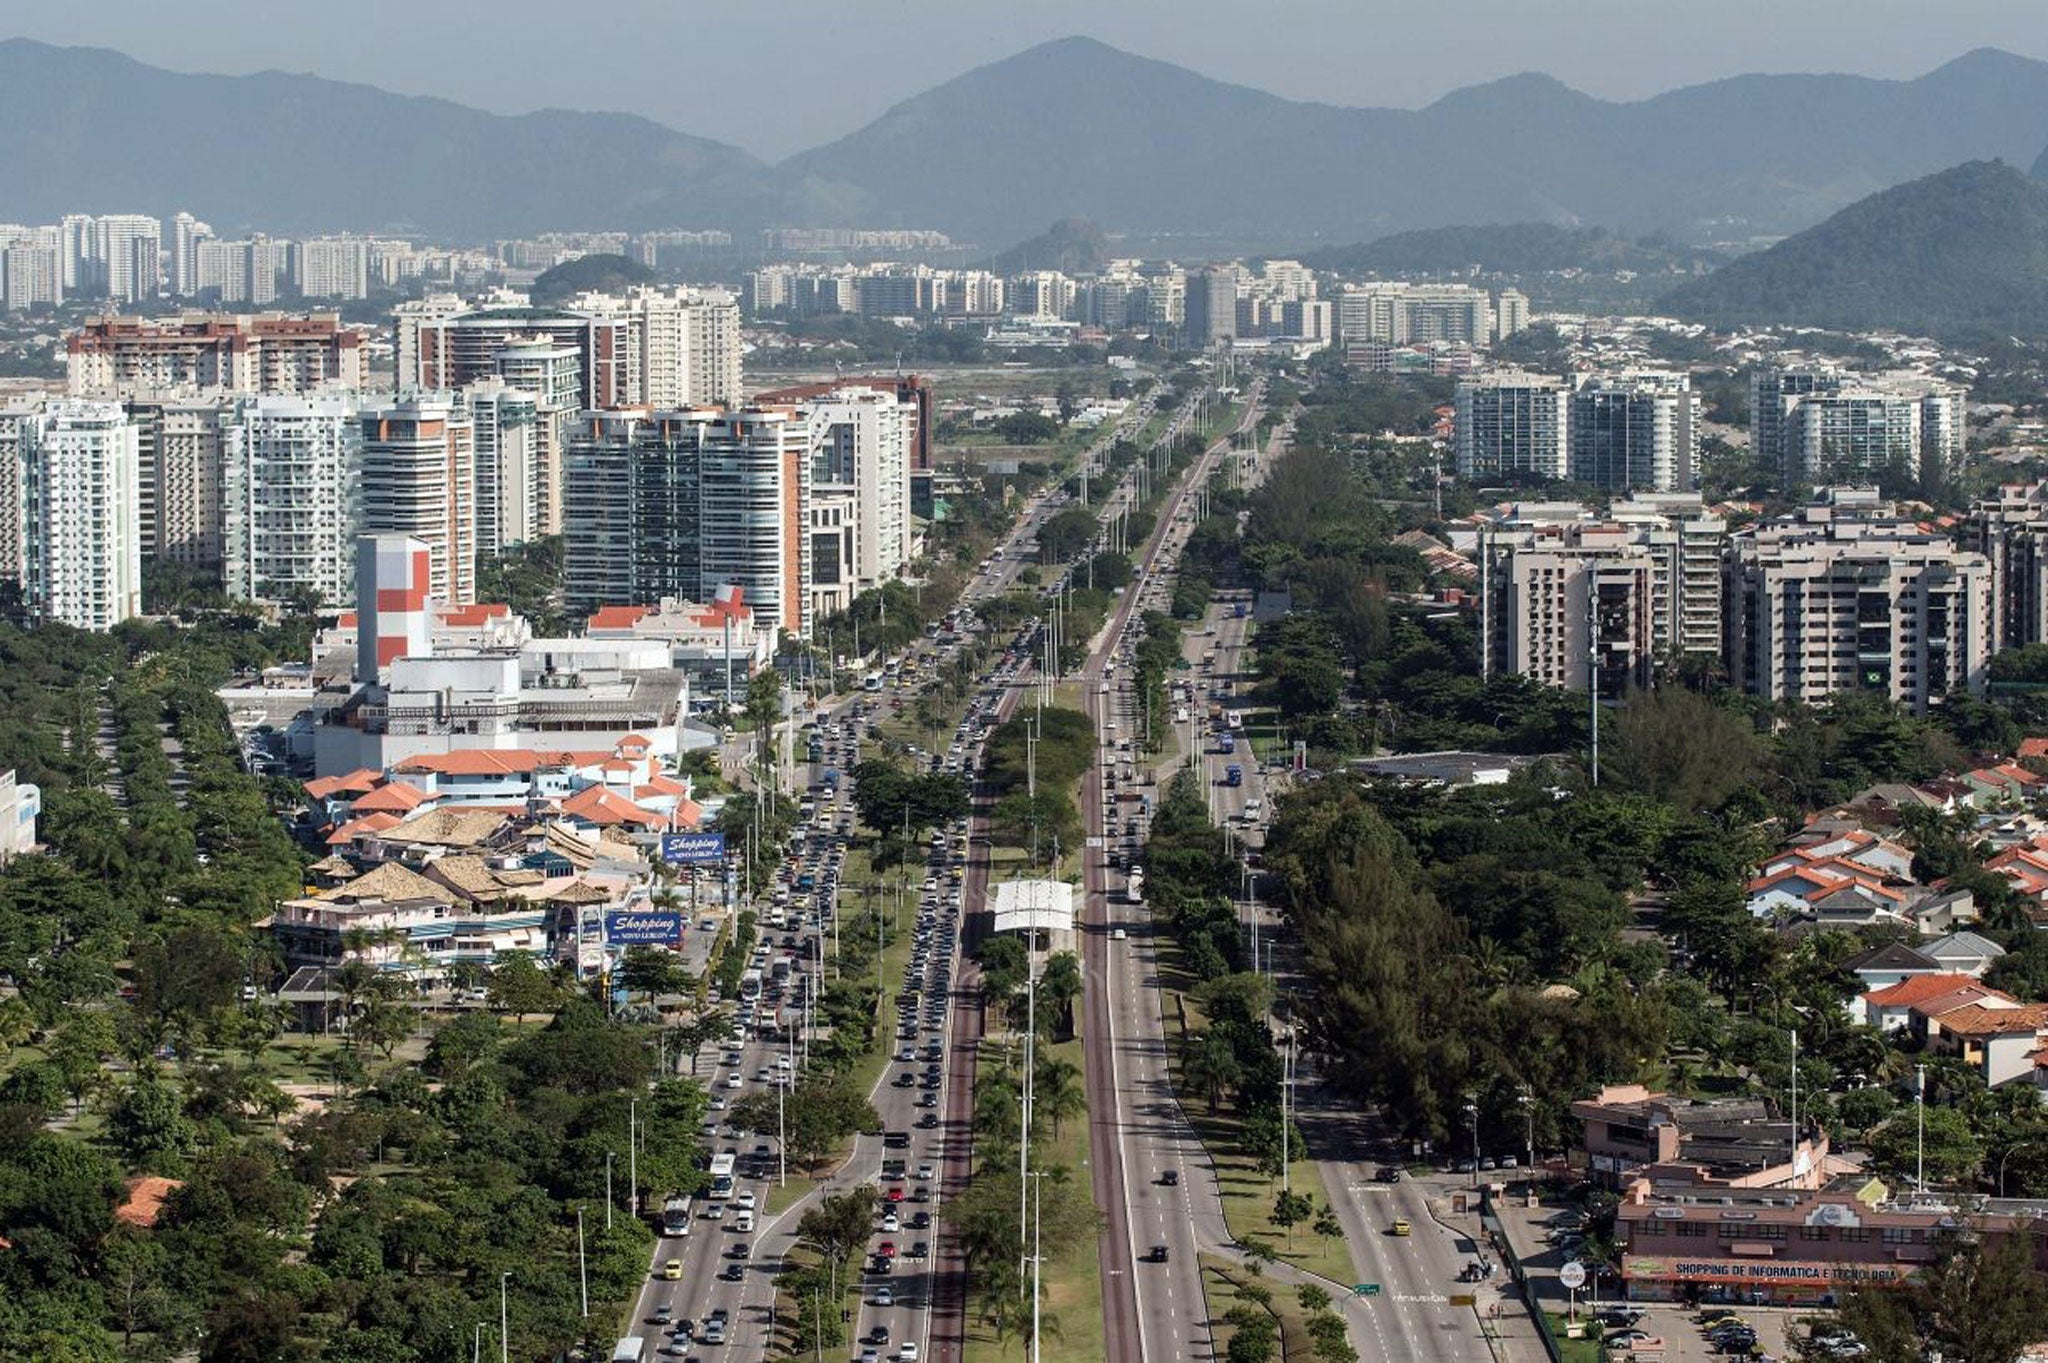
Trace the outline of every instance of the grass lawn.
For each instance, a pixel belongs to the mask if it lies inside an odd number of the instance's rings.
[[[1243,1304],[1266,1310],[1277,1322],[1281,1347],[1279,1358],[1300,1362],[1313,1358],[1312,1341],[1307,1328],[1308,1312],[1303,1309],[1293,1286],[1250,1277],[1244,1268],[1217,1257],[1205,1254],[1199,1256],[1205,1302],[1212,1325],[1216,1357],[1223,1358],[1236,1329],[1223,1319],[1234,1307]],[[1263,1306],[1242,1296],[1240,1288],[1255,1282],[1270,1294],[1270,1301]]]
[[[1605,1363],[1598,1330],[1590,1328],[1586,1335],[1577,1339],[1566,1338],[1564,1317],[1553,1313],[1544,1313],[1543,1320],[1555,1341],[1562,1363]]]
[[[1261,1171],[1253,1158],[1242,1152],[1239,1140],[1240,1121],[1226,1102],[1211,1115],[1205,1095],[1189,1093],[1182,1080],[1178,1059],[1183,1038],[1201,1033],[1207,1023],[1186,991],[1192,985],[1175,944],[1161,939],[1162,998],[1175,1086],[1192,1128],[1201,1139],[1216,1172],[1226,1220],[1235,1239],[1253,1236],[1270,1243],[1278,1258],[1339,1283],[1357,1282],[1357,1268],[1343,1239],[1316,1235],[1310,1224],[1297,1224],[1290,1233],[1270,1219],[1281,1182]],[[1330,1202],[1316,1163],[1304,1151],[1288,1165],[1291,1190],[1309,1197],[1318,1208]]]
[[[1059,1329],[1044,1328],[1042,1342],[1043,1363],[1097,1363],[1105,1357],[1102,1309],[1102,1289],[1097,1240],[1084,1238],[1062,1256],[1048,1260],[1043,1271],[1043,1315]],[[1066,1121],[1055,1139],[1048,1128],[1039,1142],[1038,1156],[1042,1161],[1067,1165],[1076,1181],[1088,1178],[1089,1136],[1085,1116]],[[1024,1360],[1029,1334],[998,1343],[991,1330],[976,1317],[977,1304],[970,1299],[965,1355],[966,1363],[996,1363],[1000,1360]],[[1079,1067],[1082,1063],[1082,1044],[1079,1039],[1047,1047],[1048,1053]]]

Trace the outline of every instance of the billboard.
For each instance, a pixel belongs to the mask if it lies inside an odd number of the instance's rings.
[[[684,925],[684,915],[676,912],[628,912],[609,912],[606,917],[606,941],[613,945],[675,945],[680,942]]]
[[[684,834],[664,834],[661,838],[660,854],[664,862],[671,865],[715,864],[724,860],[725,848],[723,833],[688,833]]]

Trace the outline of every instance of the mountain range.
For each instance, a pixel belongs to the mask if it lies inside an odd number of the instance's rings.
[[[1088,217],[1112,234],[1228,234],[1285,248],[1435,226],[1530,221],[1720,241],[1796,231],[1881,188],[1975,158],[2030,164],[2048,141],[2048,64],[1981,48],[1909,81],[1837,75],[1742,75],[1627,103],[1594,99],[1543,75],[1522,75],[1456,91],[1417,111],[1295,102],[1076,37],[1043,44],[916,94],[843,138],[775,164],[633,115],[546,110],[514,117],[303,75],[272,72],[236,77],[171,73],[105,50],[0,40],[0,125],[9,128],[10,172],[0,190],[0,218],[46,222],[67,211],[193,211],[226,231],[384,230],[466,240],[555,228],[755,227],[776,224],[935,228],[995,248],[1025,239],[1051,218]]]
[[[2038,336],[2048,329],[2048,185],[2004,163],[1978,160],[1877,193],[1766,249],[1730,262],[1713,273],[1680,285],[1657,300],[1660,311],[1719,325],[1782,323],[1852,330],[1897,329],[1916,334],[1980,336],[2006,334]]]

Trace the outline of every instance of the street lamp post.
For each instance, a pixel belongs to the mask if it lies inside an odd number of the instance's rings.
[[[1519,1101],[1524,1111],[1526,1127],[1525,1157],[1530,1179],[1534,1179],[1535,1164],[1533,1150],[1533,1091],[1525,1084],[1519,1096]]]
[[[507,1306],[507,1284],[511,1275],[510,1271],[502,1271],[500,1275],[500,1329],[501,1363],[509,1363],[508,1311]]]
[[[1916,1192],[1925,1192],[1924,1164],[1924,1121],[1925,1065],[1916,1065]]]
[[[1480,1157],[1479,1150],[1479,1134],[1478,1130],[1479,1110],[1475,1094],[1467,1094],[1464,1110],[1470,1122],[1472,1141],[1472,1186],[1476,1188],[1479,1182],[1478,1178]]]
[[[2011,1155],[2018,1150],[2041,1145],[2041,1141],[2019,1141],[2006,1149],[2000,1156],[1997,1181],[1998,1194],[2001,1199],[2006,1196],[2006,1165]]]

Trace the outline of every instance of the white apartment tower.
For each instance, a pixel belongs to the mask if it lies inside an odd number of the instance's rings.
[[[1751,444],[1758,459],[1777,469],[1787,488],[1864,481],[1895,471],[1922,478],[1938,478],[1960,467],[1964,446],[1965,392],[1960,387],[1914,373],[1856,374],[1821,365],[1759,365],[1751,379]]]
[[[917,404],[900,400],[895,393],[875,388],[849,387],[803,403],[814,446],[813,484],[820,496],[842,490],[852,499],[854,551],[848,576],[855,591],[867,591],[899,576],[910,559],[910,472],[917,425]]]
[[[448,605],[470,604],[475,598],[477,549],[473,425],[465,402],[444,394],[421,394],[360,414],[362,531],[371,535],[407,535],[428,545],[430,557],[428,595]]]
[[[169,292],[175,297],[189,297],[199,292],[198,256],[201,243],[213,239],[215,234],[212,228],[189,213],[179,212],[172,220],[171,243],[167,257]]]
[[[307,239],[299,242],[294,252],[294,281],[300,297],[314,299],[362,299],[368,295],[370,244],[366,239],[353,237]]]
[[[20,422],[18,441],[21,548],[18,557],[23,595],[33,619],[102,632],[141,613],[141,556],[138,433],[119,405],[67,399],[51,402]]]
[[[810,576],[808,535],[811,458],[811,423],[799,411],[783,408],[746,408],[732,411],[703,411],[689,414],[698,429],[699,560],[701,581],[706,587],[740,586],[760,622],[802,636],[810,624],[805,585]]]
[[[1586,375],[1572,392],[1569,413],[1569,478],[1613,490],[1686,491],[1694,486],[1699,438],[1699,399],[1686,372],[1640,372]]]
[[[160,291],[161,222],[145,215],[124,214],[103,216],[93,220],[90,261],[98,294],[117,302],[132,303],[157,297]]]
[[[1469,480],[1512,478],[1557,480],[1567,477],[1570,386],[1561,378],[1514,371],[1496,371],[1466,379],[1457,386],[1455,400],[1456,467],[1460,476]]]
[[[236,400],[223,419],[224,582],[231,597],[279,602],[298,589],[310,590],[326,605],[339,607],[352,599],[361,491],[361,426],[352,401],[340,395],[247,397]]]
[[[551,496],[559,507],[559,478],[545,486],[536,446],[545,424],[549,439],[548,467],[556,469],[555,458],[567,413],[555,411],[545,423],[541,419],[534,394],[497,378],[478,381],[462,391],[474,427],[477,544],[480,553],[493,554],[539,537],[534,511],[541,495]]]

